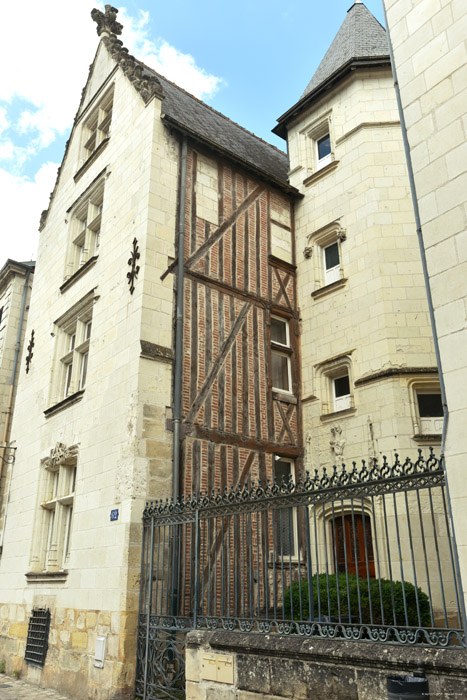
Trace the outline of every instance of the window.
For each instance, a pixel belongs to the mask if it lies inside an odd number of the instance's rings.
[[[441,434],[443,423],[443,407],[440,393],[429,389],[427,390],[417,390],[416,394],[419,424],[419,433],[423,435],[430,435]]]
[[[25,661],[29,664],[40,667],[44,666],[48,648],[48,641],[50,621],[50,613],[49,609],[41,608],[33,608],[29,619],[25,653]]]
[[[292,392],[291,363],[291,353],[289,327],[288,321],[282,318],[272,316],[270,330],[271,342],[272,383],[274,389],[288,392]]]
[[[329,285],[334,284],[334,288],[343,285],[346,281],[344,277],[342,263],[342,244],[346,239],[346,231],[342,227],[339,221],[335,221],[308,235],[306,245],[304,252],[305,258],[313,258],[313,267],[315,282],[315,289],[312,293],[312,296],[318,296],[321,292],[326,293],[332,290],[325,290]],[[334,283],[342,283],[337,285]]]
[[[110,129],[112,116],[113,96],[113,89],[106,94],[95,109],[91,113],[83,125],[83,160],[85,161],[92,156],[101,143],[110,136]]]
[[[305,154],[307,170],[310,175],[316,173],[334,161],[332,129],[332,112],[327,112],[311,123],[307,124],[301,132],[304,140],[302,142],[305,146]]]
[[[274,550],[275,556],[284,557],[292,557],[296,556],[296,550],[297,534],[296,525],[297,513],[295,509],[291,507],[284,507],[274,511]],[[284,458],[275,456],[273,468],[275,480],[279,486],[294,480],[294,464],[292,460],[288,460]]]
[[[72,538],[73,511],[76,483],[77,457],[78,451],[77,444],[69,448],[62,443],[57,443],[56,447],[51,451],[50,456],[42,460],[39,488],[39,510],[35,525],[33,543],[33,554],[31,560],[32,569],[36,572],[56,572],[65,570],[69,562]]]
[[[350,382],[348,373],[332,379],[333,397],[334,411],[346,410],[351,407],[351,403]]]
[[[63,399],[79,390],[84,389],[86,383],[89,349],[92,322],[88,317],[87,311],[82,315],[78,316],[71,325],[66,327],[63,331],[65,335],[65,345],[67,352],[59,359],[62,365],[63,387]]]
[[[104,184],[102,180],[73,208],[71,219],[71,243],[68,258],[66,276],[67,280],[86,263],[98,255],[100,244],[100,234],[103,208]]]
[[[351,355],[352,351],[348,351],[347,353],[331,358],[315,365],[315,369],[317,378],[317,388],[320,393],[320,397],[322,401],[322,420],[329,414],[333,414],[340,411],[354,410],[354,399],[352,389]]]
[[[70,552],[71,528],[76,477],[76,465],[68,466],[62,465],[52,469],[47,469],[47,479],[46,500],[40,505],[46,513],[47,531],[45,558],[45,566],[47,570],[61,569],[65,568]]]
[[[316,163],[317,169],[321,169],[330,163],[332,159],[331,146],[330,134],[329,132],[321,137],[316,139],[315,143],[316,147]]]
[[[338,243],[337,241],[323,248],[324,278],[325,286],[339,280],[341,271],[339,249]]]
[[[52,406],[74,395],[85,388],[88,376],[90,341],[91,343],[93,292],[91,292],[55,322],[56,329],[55,333],[56,339],[56,359],[51,390],[50,402]]]

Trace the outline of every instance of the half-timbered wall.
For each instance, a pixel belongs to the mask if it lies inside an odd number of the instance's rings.
[[[181,490],[187,493],[229,487],[253,479],[271,478],[274,454],[294,459],[297,469],[300,450],[298,323],[294,258],[292,200],[234,165],[193,148],[188,150],[186,193],[183,367],[183,462]],[[270,326],[271,314],[285,319],[289,325],[291,392],[272,391],[271,375]]]

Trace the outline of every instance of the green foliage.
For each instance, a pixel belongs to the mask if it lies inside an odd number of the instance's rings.
[[[371,623],[370,609],[373,614],[372,623],[377,624],[406,626],[404,603],[404,588],[408,622],[408,626],[430,626],[431,622],[429,598],[421,589],[408,582],[392,581],[384,579],[370,579],[370,586],[366,579],[344,574],[332,575],[320,574],[312,577],[311,584],[313,600],[313,617],[318,618],[318,586],[321,612],[322,617],[338,617],[340,604],[340,613],[342,621],[349,621],[349,602],[351,622],[360,622],[358,592],[360,593],[360,601],[363,624]],[[307,620],[309,616],[309,602],[308,579],[302,579],[286,589],[284,597],[284,610],[286,618],[292,618],[292,602],[293,604],[293,619]],[[420,613],[420,623],[417,611],[417,602],[416,589],[418,596],[418,605]],[[300,596],[302,603],[302,615],[300,615]]]
[[[4,674],[6,670],[6,662],[5,658],[2,658],[0,662],[0,674]]]
[[[16,680],[18,680],[20,678],[20,674],[21,674],[20,670],[16,669],[13,672],[13,674]]]

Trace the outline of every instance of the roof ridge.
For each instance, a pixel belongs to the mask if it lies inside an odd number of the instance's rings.
[[[199,103],[200,104],[242,130],[262,143],[273,149],[280,154],[287,156],[287,153],[247,129],[238,123],[234,121],[221,112],[220,112],[197,97],[152,68],[139,59],[134,59],[146,69],[150,71],[159,78],[161,78],[171,85]]]

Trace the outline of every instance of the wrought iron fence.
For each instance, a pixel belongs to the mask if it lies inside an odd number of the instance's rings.
[[[336,468],[299,476],[298,481],[247,483],[234,489],[190,496],[175,503],[149,503],[144,512],[144,523],[136,693],[143,698],[183,698],[184,678],[184,636],[189,629],[220,629],[256,633],[291,634],[340,640],[436,646],[466,646],[465,618],[453,544],[449,528],[444,473],[441,464],[430,449],[430,458],[401,462],[377,464]]]

